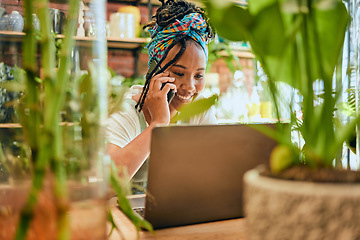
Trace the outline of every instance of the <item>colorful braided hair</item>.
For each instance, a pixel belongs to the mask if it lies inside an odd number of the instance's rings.
[[[208,19],[203,9],[192,3],[187,2],[183,0],[161,0],[162,6],[158,8],[156,14],[152,17],[152,21],[146,24],[143,29],[149,28],[152,40],[148,45],[149,53],[149,67],[152,60],[156,59],[157,63],[154,69],[146,75],[146,79],[142,93],[136,107],[139,112],[142,110],[145,99],[149,90],[150,81],[157,69],[161,69],[157,73],[162,73],[170,66],[177,62],[185,50],[187,41],[192,40],[201,45],[207,57],[207,49],[205,45],[212,39],[214,38],[214,32],[208,23]],[[167,63],[162,69],[160,67],[162,63],[167,56],[169,52],[176,44],[180,44],[181,48],[172,60]],[[182,25],[177,24],[182,20],[191,22],[192,18],[198,17],[201,21],[197,22],[193,22],[191,26],[194,31],[189,31],[182,33]],[[160,34],[165,40],[161,42],[156,42]],[[173,33],[176,30],[178,34]],[[200,31],[200,34],[195,33]],[[168,34],[166,35],[171,37],[162,36]]]

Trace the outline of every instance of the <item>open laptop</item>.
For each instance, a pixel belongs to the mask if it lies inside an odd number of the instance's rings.
[[[149,167],[144,214],[144,218],[150,222],[155,229],[243,217],[244,215],[242,204],[243,176],[246,171],[262,164],[267,164],[271,151],[278,143],[248,125],[242,124],[234,125],[178,125],[157,127],[153,129],[149,162]],[[138,208],[143,204],[143,199],[137,198],[131,202]]]

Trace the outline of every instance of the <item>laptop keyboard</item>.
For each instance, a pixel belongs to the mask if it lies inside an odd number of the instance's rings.
[[[144,214],[145,208],[141,207],[143,208],[133,208],[134,212],[139,215],[139,216],[143,218],[144,216]]]

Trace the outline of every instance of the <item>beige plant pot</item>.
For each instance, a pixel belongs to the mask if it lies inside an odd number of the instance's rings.
[[[360,184],[341,184],[319,183],[284,180],[261,176],[258,169],[254,169],[247,172],[244,177],[245,190],[244,191],[244,206],[249,232],[249,239],[255,240],[259,239],[264,240],[268,239],[275,240],[289,239],[294,240],[306,240],[310,239],[317,240],[323,239],[350,240],[360,239]]]

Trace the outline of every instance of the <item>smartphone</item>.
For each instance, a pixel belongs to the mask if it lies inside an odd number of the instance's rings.
[[[149,76],[156,66],[157,65],[157,61],[153,59],[150,64],[150,66],[146,77],[148,78]],[[173,89],[169,89],[171,90],[167,93],[167,100],[170,105],[171,100],[174,98],[175,94]],[[153,76],[157,75],[161,69],[159,68],[161,67],[158,67]],[[166,83],[163,83],[161,87],[162,90],[163,88],[164,87]]]

